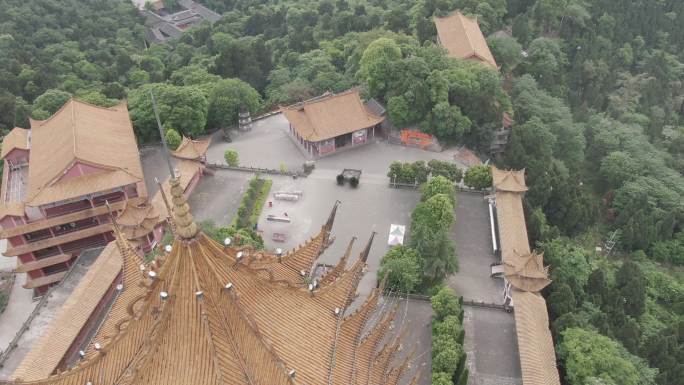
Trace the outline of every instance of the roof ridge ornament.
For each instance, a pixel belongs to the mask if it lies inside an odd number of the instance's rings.
[[[198,234],[198,228],[190,211],[190,208],[184,195],[183,189],[180,185],[180,179],[175,174],[170,158],[168,146],[165,138],[163,126],[160,119],[153,90],[149,89],[154,112],[163,146],[163,154],[170,172],[170,182],[173,207],[173,216],[175,220],[176,234],[184,239],[192,239]]]

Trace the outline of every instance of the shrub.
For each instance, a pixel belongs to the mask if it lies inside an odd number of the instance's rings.
[[[437,194],[444,194],[448,196],[452,201],[452,205],[454,202],[454,194],[455,190],[453,185],[451,181],[446,178],[442,176],[436,176],[431,179],[425,183],[421,187],[421,201],[425,201]]]
[[[436,321],[433,323],[432,330],[433,336],[441,336],[451,338],[453,338],[457,344],[463,344],[464,338],[465,333],[463,328],[462,323],[458,316],[454,315],[448,315],[441,321]]]
[[[431,303],[433,310],[437,316],[437,320],[442,321],[446,317],[451,315],[456,316],[462,321],[463,311],[460,300],[455,294],[453,290],[447,287],[443,287],[435,295],[431,297]]]
[[[338,174],[336,178],[337,184],[339,185],[343,185],[344,183],[344,176],[342,174]]]
[[[444,372],[448,374],[452,377],[458,370],[463,360],[463,347],[454,343],[446,346],[434,356],[433,355],[432,366],[433,370],[437,372]]]
[[[465,174],[464,183],[468,186],[480,190],[491,187],[492,185],[492,179],[491,168],[486,165],[477,165],[469,168]]]
[[[357,187],[359,183],[359,179],[356,177],[351,177],[350,180],[350,186],[354,188],[356,188]]]
[[[176,150],[180,144],[182,140],[182,139],[179,133],[175,130],[171,128],[167,128],[165,134],[165,139],[168,146],[170,150]]]
[[[229,166],[235,167],[239,165],[239,156],[236,150],[229,149],[224,152],[224,158],[226,162]]]
[[[400,292],[413,292],[417,289],[421,282],[421,266],[420,255],[414,249],[404,246],[397,246],[390,249],[388,253],[382,258],[377,275],[380,282],[384,279],[385,274],[389,274],[387,280],[388,287],[394,288]]]
[[[431,384],[434,385],[452,385],[451,377],[448,373],[440,372],[433,372],[432,375],[432,379]]]
[[[436,176],[442,176],[448,179],[453,182],[457,183],[461,181],[463,177],[463,171],[456,164],[444,161],[433,159],[428,162],[428,166],[433,177]]]

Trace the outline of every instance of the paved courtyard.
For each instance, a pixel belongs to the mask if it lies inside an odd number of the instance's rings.
[[[233,135],[231,144],[226,142],[222,139],[222,133],[218,132],[214,135],[212,144],[207,153],[208,162],[219,163],[224,163],[224,153],[226,149],[233,149],[238,152],[241,165],[247,166],[279,169],[282,162],[288,170],[299,170],[307,159],[305,155],[295,143],[289,134],[289,125],[283,114],[277,114],[266,118],[255,121],[251,131]],[[427,161],[431,159],[452,160],[456,151],[452,149],[446,150],[440,153],[425,151],[415,148],[391,145],[379,138],[371,138],[371,143],[324,157],[315,161],[317,169],[334,170],[338,173],[344,168],[357,168],[363,170],[364,175],[386,175],[389,164],[395,160],[410,162],[421,160]]]
[[[453,275],[447,280],[447,284],[466,300],[502,304],[503,280],[490,277],[491,269],[490,264],[498,259],[493,255],[488,205],[482,194],[458,192],[455,210],[456,224],[452,230],[451,235],[455,243],[460,267],[459,272]],[[507,313],[499,309],[465,306],[464,325],[466,331],[465,348],[468,355],[469,375],[468,385],[517,385],[522,384],[514,317],[513,313]]]
[[[494,279],[490,277],[491,271],[490,265],[498,259],[493,255],[488,206],[482,194],[475,193],[459,192],[457,196],[457,203],[455,209],[456,224],[452,230],[451,235],[455,243],[460,267],[459,272],[448,278],[448,284],[467,300],[482,301],[489,303],[502,304],[503,283],[502,279]]]

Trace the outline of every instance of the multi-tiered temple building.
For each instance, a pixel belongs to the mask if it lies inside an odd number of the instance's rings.
[[[107,109],[74,100],[70,100],[50,118],[44,121],[30,120],[31,129],[13,128],[2,144],[3,174],[0,196],[0,237],[9,239],[5,256],[18,256],[18,271],[27,273],[26,288],[34,289],[41,295],[51,285],[59,281],[82,250],[97,246],[103,246],[113,240],[111,225],[107,215],[106,201],[110,202],[116,211],[137,206],[146,200],[147,194],[135,138],[125,103]],[[141,223],[130,223],[134,228]],[[149,213],[153,218],[159,214]]]

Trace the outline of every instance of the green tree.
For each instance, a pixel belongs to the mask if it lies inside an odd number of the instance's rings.
[[[239,156],[237,151],[232,149],[229,149],[224,152],[224,158],[226,162],[229,166],[235,167],[239,166]]]
[[[43,94],[36,98],[33,104],[33,112],[42,111],[46,112],[50,117],[61,108],[71,97],[69,93],[55,89],[51,89],[44,92]]]
[[[549,308],[554,319],[566,314],[574,311],[576,306],[576,301],[572,289],[567,284],[563,283],[558,285],[554,285],[554,289],[548,299]]]
[[[432,385],[453,385],[452,379],[452,376],[447,373],[443,372],[436,372],[433,370],[431,382]]]
[[[453,290],[447,287],[443,287],[430,299],[432,308],[435,313],[437,321],[442,321],[449,316],[456,316],[460,320],[463,318],[463,312],[462,305]]]
[[[592,378],[600,378],[615,384],[636,385],[654,385],[657,371],[648,367],[646,363],[638,357],[632,355],[618,343],[611,339],[595,332],[578,328],[568,328],[562,334],[562,341],[559,346],[559,356],[565,361],[566,379],[573,384],[584,384]]]
[[[476,165],[470,167],[466,172],[464,178],[464,183],[468,186],[480,190],[488,188],[492,186],[492,179],[491,168],[487,165]]]
[[[423,269],[425,277],[430,281],[437,282],[448,275],[458,270],[458,262],[453,245],[448,234],[454,222],[453,206],[449,197],[444,194],[437,194],[425,201],[418,204],[412,214],[410,246],[417,250],[423,259]]]
[[[238,113],[242,110],[248,111],[252,114],[256,113],[261,104],[261,99],[259,93],[248,84],[238,79],[224,79],[220,81],[212,84],[208,99],[209,106],[208,111],[208,125],[211,127],[228,127],[237,123],[238,119]]]
[[[442,176],[435,176],[429,180],[421,186],[421,201],[425,201],[434,196],[438,194],[443,194],[451,198],[452,204],[455,204],[455,189],[452,182],[446,178]]]
[[[458,369],[463,357],[464,353],[462,346],[454,343],[441,349],[438,353],[433,356],[432,363],[433,371],[446,373],[452,376]]]
[[[183,136],[196,137],[203,133],[207,120],[208,103],[202,91],[198,88],[190,86],[177,86],[166,84],[149,84],[136,89],[130,92],[128,101],[130,115],[137,135],[143,142],[158,138],[158,131],[150,97],[150,89],[154,92],[162,124],[178,129]]]
[[[632,180],[639,175],[639,167],[637,162],[625,152],[619,151],[613,151],[601,160],[600,173],[611,187],[616,188],[620,187],[624,182]]]
[[[167,127],[166,130],[165,135],[165,139],[168,146],[170,150],[176,150],[180,144],[182,140],[182,139],[179,133],[175,130]]]
[[[103,107],[112,107],[118,104],[119,100],[111,98],[107,98],[103,93],[96,91],[79,92],[77,91],[75,98],[81,101],[95,105]]]
[[[378,272],[378,281],[382,281],[387,274],[387,285],[397,291],[410,293],[415,292],[421,282],[422,277],[421,268],[421,258],[417,251],[405,246],[397,246],[391,248],[387,254],[382,258]]]
[[[367,84],[369,92],[373,97],[378,97],[384,99],[385,95],[388,90],[388,84],[393,75],[392,70],[394,63],[401,59],[402,55],[401,50],[397,43],[393,40],[388,38],[379,38],[371,43],[364,51],[360,61],[360,68],[357,76]]]
[[[465,332],[463,328],[462,321],[457,315],[449,315],[444,317],[443,321],[434,321],[432,329],[433,337],[438,338],[449,338],[454,339],[457,343],[462,345]]]
[[[622,264],[616,275],[616,286],[619,291],[623,301],[625,313],[634,317],[638,317],[645,311],[646,301],[646,279],[642,270],[637,263],[629,260]]]
[[[489,46],[497,62],[500,66],[502,71],[505,73],[511,72],[523,59],[522,51],[523,52],[522,47],[515,38],[506,36],[502,37],[496,36],[490,36],[487,40]]]

